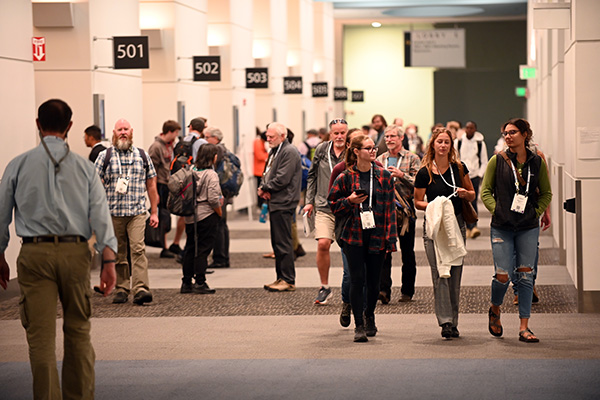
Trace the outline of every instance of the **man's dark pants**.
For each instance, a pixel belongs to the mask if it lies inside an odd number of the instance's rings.
[[[402,258],[402,280],[401,293],[413,298],[415,290],[416,268],[416,260],[414,248],[415,244],[415,231],[416,221],[409,221],[409,227],[403,236],[398,236]],[[392,258],[392,253],[387,253],[383,265],[380,278],[380,291],[386,293],[387,297],[391,299],[392,276],[391,278]]]
[[[270,211],[269,221],[270,219],[271,241],[272,247],[275,254],[277,279],[281,279],[290,284],[295,284],[295,276],[294,253],[292,237],[292,222],[294,209],[285,210]]]

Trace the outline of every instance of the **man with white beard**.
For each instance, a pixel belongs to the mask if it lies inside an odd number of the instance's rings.
[[[100,153],[95,163],[96,170],[100,177],[105,189],[116,237],[118,241],[118,253],[116,263],[117,283],[112,303],[121,304],[127,302],[130,290],[134,294],[133,302],[139,306],[152,301],[152,294],[149,289],[148,268],[148,262],[145,253],[145,237],[146,217],[145,195],[147,190],[151,206],[150,227],[158,227],[157,207],[159,198],[157,190],[157,176],[152,162],[144,151],[133,146],[133,130],[127,120],[121,119],[116,122],[113,132],[112,146]],[[131,279],[127,258],[128,248],[128,240],[131,257]]]

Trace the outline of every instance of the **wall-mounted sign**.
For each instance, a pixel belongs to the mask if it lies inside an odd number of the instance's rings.
[[[339,101],[343,101],[348,99],[348,89],[345,87],[334,87],[333,92],[334,96],[334,100]]]
[[[221,81],[221,71],[220,56],[193,56],[193,81]]]
[[[114,69],[145,69],[149,68],[148,36],[131,36],[129,37],[113,37],[113,51]]]
[[[268,68],[246,68],[246,88],[268,88]]]
[[[351,98],[352,102],[364,102],[364,91],[352,91],[351,94]]]
[[[465,45],[465,30],[460,28],[456,29],[443,29],[429,30],[409,31],[404,33],[405,57],[405,67],[428,67],[451,68],[466,68]]]
[[[327,97],[328,95],[328,83],[326,82],[314,82],[316,83],[312,83],[312,97]]]
[[[33,61],[46,61],[46,46],[45,37],[33,37],[32,39],[33,55]]]
[[[302,77],[300,76],[292,76],[288,77],[284,77],[283,83],[284,87],[284,94],[302,94],[303,89],[302,82]]]
[[[536,68],[534,67],[530,67],[527,65],[520,65],[519,68],[519,76],[521,80],[535,79],[536,77]]]

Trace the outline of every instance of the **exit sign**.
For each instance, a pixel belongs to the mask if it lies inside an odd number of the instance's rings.
[[[516,87],[515,90],[515,95],[518,97],[527,97],[527,88],[525,87]]]
[[[536,77],[536,68],[525,65],[520,65],[519,68],[519,75],[521,80],[535,79]]]

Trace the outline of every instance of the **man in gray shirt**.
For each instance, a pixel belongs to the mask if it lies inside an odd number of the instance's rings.
[[[276,262],[276,273],[277,279],[272,283],[264,285],[265,289],[271,291],[295,291],[295,271],[292,232],[292,221],[294,213],[300,198],[301,182],[301,163],[299,151],[287,141],[287,128],[281,123],[270,123],[267,128],[267,140],[271,149],[267,162],[261,185],[258,189],[258,196],[268,201],[270,217],[271,240]]]

